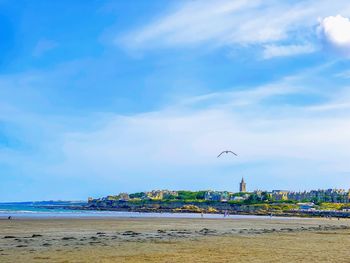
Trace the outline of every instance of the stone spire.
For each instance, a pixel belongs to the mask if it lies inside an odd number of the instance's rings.
[[[246,192],[246,184],[243,177],[242,178],[242,179],[240,183],[240,189],[239,187],[240,192]]]

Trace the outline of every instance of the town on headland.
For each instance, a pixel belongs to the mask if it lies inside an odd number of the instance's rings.
[[[350,217],[350,192],[342,189],[315,190],[298,192],[283,190],[276,190],[268,191],[256,190],[252,192],[247,191],[246,183],[243,178],[239,184],[239,191],[237,192],[207,190],[203,191],[187,191],[155,190],[147,192],[127,193],[121,193],[100,198],[95,199],[90,197],[87,204],[82,209],[95,210],[107,210],[120,211],[143,212],[200,213],[222,213],[226,215],[233,214],[244,214],[286,216],[308,216],[337,217]]]

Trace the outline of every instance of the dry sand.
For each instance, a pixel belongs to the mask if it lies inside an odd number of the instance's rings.
[[[344,219],[340,220],[318,219],[294,219],[290,220],[280,219],[186,219],[154,218],[123,218],[112,219],[34,219],[0,220],[0,262],[153,262],[350,262],[350,221]]]

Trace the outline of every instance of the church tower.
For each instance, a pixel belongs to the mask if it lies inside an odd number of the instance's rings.
[[[240,192],[246,192],[246,184],[243,177],[242,178],[242,179],[240,183],[240,189],[239,187]]]

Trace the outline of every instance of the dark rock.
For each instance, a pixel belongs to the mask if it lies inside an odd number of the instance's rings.
[[[63,237],[62,240],[74,240],[77,238],[73,237]]]
[[[99,244],[102,242],[98,241],[90,241],[89,243],[90,245]]]
[[[208,234],[212,234],[216,232],[215,230],[212,230],[205,228],[202,229],[198,232],[201,234],[207,235]]]
[[[141,234],[133,231],[126,231],[122,233],[122,235],[133,236],[139,235]]]
[[[176,232],[179,234],[191,234],[191,232],[187,230],[181,230]]]

